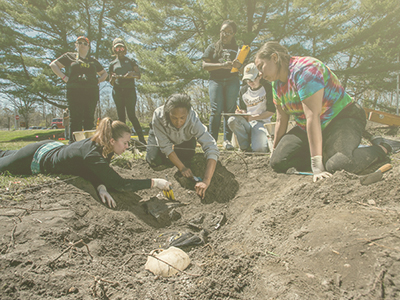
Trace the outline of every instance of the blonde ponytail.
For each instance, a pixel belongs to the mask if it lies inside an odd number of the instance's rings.
[[[102,154],[105,159],[109,154],[113,152],[113,147],[111,143],[111,139],[117,140],[117,139],[122,137],[124,133],[131,133],[130,128],[124,123],[117,120],[113,122],[111,118],[107,117],[101,120],[95,134],[91,140],[103,147]]]

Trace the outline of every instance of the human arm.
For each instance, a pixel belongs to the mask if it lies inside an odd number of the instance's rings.
[[[105,185],[107,189],[111,188],[118,191],[136,191],[151,188],[152,183],[151,179],[136,179],[124,178],[119,175],[109,164],[109,159],[105,159],[101,154],[101,150],[93,149],[84,159],[84,166],[81,166],[80,173],[86,178],[91,181],[93,185],[97,187],[98,185],[103,184]]]
[[[115,81],[117,78],[117,76],[115,72],[114,71],[113,64],[114,66],[114,61],[112,62],[111,63],[109,67],[108,74],[109,72],[109,81],[112,86],[114,86],[115,82]]]
[[[197,182],[195,186],[196,193],[203,199],[204,199],[205,195],[205,193],[211,182],[211,180],[215,171],[217,161],[213,159],[208,159],[207,162],[204,178],[201,182]]]
[[[133,71],[131,71],[124,75],[125,78],[133,78],[140,79],[141,77],[141,75],[139,67],[136,64],[133,68]]]
[[[100,76],[98,79],[98,83],[100,83],[104,81],[107,77],[108,75],[107,73],[104,69],[99,72],[96,73]]]
[[[168,159],[175,165],[182,174],[185,177],[189,178],[193,178],[193,174],[190,168],[187,168],[181,161],[176,154],[175,150],[168,155]]]
[[[68,81],[69,78],[60,70],[63,68],[65,68],[65,66],[58,61],[58,59],[54,60],[49,64],[49,65],[54,73],[59,77],[65,82],[69,82]]]
[[[306,126],[307,134],[310,150],[311,159],[312,163],[313,176],[313,180],[315,183],[318,179],[322,179],[331,176],[331,174],[325,171],[322,159],[322,131],[320,121],[320,117],[322,109],[322,101],[323,97],[324,89],[320,89],[319,91],[308,97],[302,101],[302,105],[306,119]]]
[[[220,63],[221,62],[214,63],[210,61],[212,60],[205,59],[207,60],[203,60],[202,65],[203,69],[207,71],[212,71],[220,69],[231,69],[233,65],[233,62],[231,61],[227,61]]]
[[[260,114],[257,114],[251,115],[248,117],[248,121],[264,119],[271,117],[275,112],[265,111]]]
[[[277,105],[276,108],[276,121],[274,137],[273,149],[270,150],[273,151],[277,146],[280,140],[283,136],[286,133],[289,119],[289,115],[280,107],[282,106]]]

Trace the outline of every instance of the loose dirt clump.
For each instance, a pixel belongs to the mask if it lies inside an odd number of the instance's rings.
[[[339,171],[330,178],[313,184],[311,176],[278,174],[270,170],[268,156],[257,156],[224,152],[217,167],[216,174],[203,202],[193,191],[194,181],[184,181],[173,167],[157,172],[141,160],[131,162],[133,167],[126,169],[115,167],[126,178],[170,178],[177,201],[170,201],[155,189],[140,191],[136,193],[122,193],[110,191],[117,203],[117,209],[110,209],[101,203],[92,185],[80,178],[21,192],[16,202],[11,194],[1,194],[0,227],[0,299],[228,299],[400,299],[400,180],[399,153],[392,156],[393,169],[383,175],[383,180],[367,186],[361,186],[359,176]],[[181,247],[192,260],[186,271],[167,278],[157,277],[143,268],[151,250],[167,247],[178,236],[200,237],[200,242]],[[201,155],[197,155],[191,168],[196,176],[203,177],[205,164]],[[162,206],[160,218],[150,212]]]

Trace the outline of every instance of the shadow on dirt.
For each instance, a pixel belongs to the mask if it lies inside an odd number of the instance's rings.
[[[171,223],[160,222],[149,213],[147,207],[141,202],[142,198],[134,192],[125,192],[109,191],[116,203],[117,207],[113,209],[109,208],[109,209],[117,211],[128,211],[135,215],[138,218],[148,225],[154,228],[161,228]],[[96,191],[92,184],[82,178],[77,178],[70,183],[77,188],[82,190],[90,194],[95,200],[103,205],[108,208],[107,204],[103,204]]]

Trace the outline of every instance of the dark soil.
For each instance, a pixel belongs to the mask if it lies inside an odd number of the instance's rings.
[[[0,248],[0,299],[247,299],[400,299],[400,153],[392,156],[393,169],[384,174],[382,181],[366,186],[360,184],[359,176],[342,172],[335,173],[332,178],[313,184],[311,176],[277,174],[270,169],[268,157],[224,152],[211,185],[203,202],[193,191],[194,182],[184,180],[176,172],[176,167],[154,172],[143,160],[134,162],[130,169],[115,168],[124,176],[131,178],[167,177],[172,181],[176,201],[168,200],[154,189],[131,193],[111,193],[119,206],[115,209],[110,209],[101,203],[92,185],[80,178],[25,192],[18,203],[9,195],[1,195],[0,228],[1,235]],[[192,261],[185,272],[168,278],[160,278],[145,270],[146,254],[155,249],[168,247],[170,241],[184,234],[199,237],[200,243],[183,246]],[[196,158],[192,168],[196,176],[203,177],[204,166],[202,158]]]

